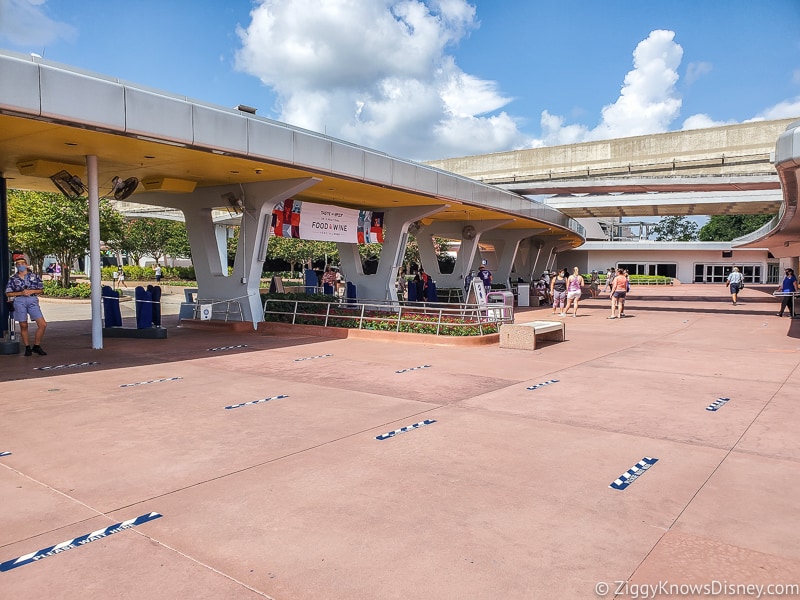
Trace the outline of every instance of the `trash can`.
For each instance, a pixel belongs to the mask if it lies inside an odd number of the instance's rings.
[[[517,306],[522,307],[530,307],[530,283],[517,283]]]
[[[513,315],[514,297],[511,291],[500,290],[487,293],[487,317],[495,319],[503,319],[505,314],[513,323]]]
[[[118,292],[114,290],[109,286],[102,286],[101,290],[103,309],[105,320],[105,327],[122,327],[122,321],[120,307],[120,298]]]
[[[305,269],[304,273],[305,293],[308,294],[314,294],[319,292],[319,279],[317,273],[312,269]]]
[[[197,306],[196,300],[197,288],[184,288],[185,301],[180,304],[179,319],[194,319]]]

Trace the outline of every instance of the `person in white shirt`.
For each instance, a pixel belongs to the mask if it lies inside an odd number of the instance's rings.
[[[743,277],[738,268],[739,267],[734,266],[726,281],[726,285],[729,285],[733,305],[737,305],[739,291],[743,288]]]

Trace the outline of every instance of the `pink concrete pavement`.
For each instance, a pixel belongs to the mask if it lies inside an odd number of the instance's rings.
[[[58,318],[74,308],[46,302],[48,357],[0,356],[0,450],[13,453],[0,458],[0,563],[153,511],[163,517],[0,574],[0,598],[68,597],[166,599],[467,599],[596,598],[596,585],[609,584],[605,597],[643,597],[644,585],[735,585],[800,584],[800,527],[796,519],[800,482],[800,451],[796,442],[800,419],[800,320],[778,319],[769,290],[746,288],[738,306],[732,306],[723,285],[635,289],[623,320],[607,320],[608,299],[583,300],[578,318],[567,317],[567,342],[544,344],[535,351],[377,341],[197,331],[178,327],[175,314],[166,316],[167,340],[106,339],[103,350],[91,351],[88,320]],[[659,461],[623,491],[608,486],[645,456]],[[518,311],[519,322],[550,317],[547,307]],[[436,422],[378,441],[376,436],[427,420]],[[722,396],[731,400],[714,413],[705,408]],[[741,588],[728,588],[714,597],[742,597]],[[96,364],[48,370],[34,368],[91,362]],[[224,406],[273,399],[226,410]]]

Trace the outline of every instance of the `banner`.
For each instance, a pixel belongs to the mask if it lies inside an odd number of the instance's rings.
[[[335,206],[318,204],[289,199],[277,203],[272,214],[272,228],[275,236],[309,240],[354,243],[383,243],[383,235],[384,213],[344,208]]]

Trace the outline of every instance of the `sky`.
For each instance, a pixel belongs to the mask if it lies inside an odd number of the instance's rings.
[[[243,104],[258,108],[257,114],[408,159],[420,161],[779,118],[800,117],[800,0],[602,0],[159,0],[0,0],[0,48],[28,54],[208,103],[229,107]]]

